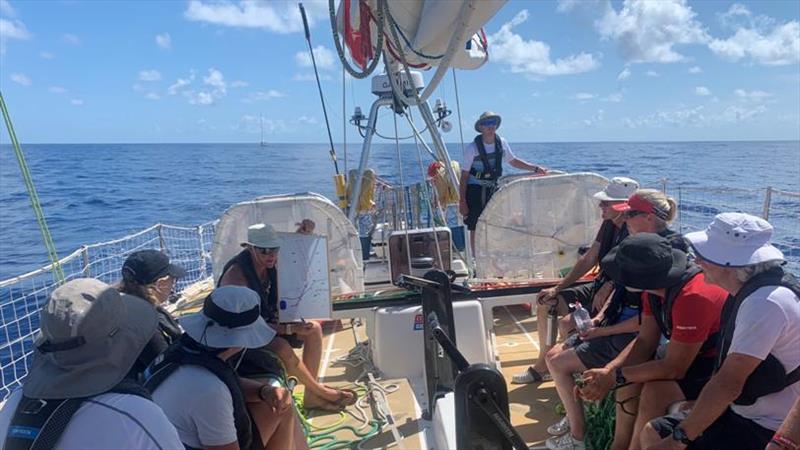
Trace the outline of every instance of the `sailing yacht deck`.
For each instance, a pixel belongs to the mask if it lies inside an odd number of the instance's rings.
[[[495,350],[505,379],[510,381],[512,374],[523,370],[534,361],[538,354],[538,347],[536,343],[536,319],[520,306],[504,306],[495,308],[494,315]],[[559,419],[555,411],[558,398],[552,381],[539,384],[521,385],[508,385],[511,417],[513,424],[528,444],[538,448],[547,437],[546,427]],[[356,325],[355,332],[349,320],[328,322],[324,328],[325,337],[323,362],[320,377],[324,383],[339,387],[351,387],[362,372],[362,368],[351,366],[341,361],[356,344],[356,335],[360,343],[366,340],[365,327]],[[424,394],[420,379],[412,385],[407,379],[387,379],[378,381],[384,386],[394,384],[398,386],[397,390],[387,395],[388,404],[402,439],[403,446],[408,449],[424,449],[433,448],[432,443],[426,443],[422,431],[428,424],[420,419],[421,413],[418,404],[423,401]],[[393,447],[394,438],[390,427],[385,427],[383,431],[374,437],[361,443],[361,448],[371,449]],[[316,427],[325,427],[338,424],[342,419],[339,415],[331,413],[313,413],[311,423]],[[358,427],[362,425],[357,408],[351,407],[346,414],[344,423]],[[354,438],[352,431],[342,430],[333,434],[340,439],[350,440]]]

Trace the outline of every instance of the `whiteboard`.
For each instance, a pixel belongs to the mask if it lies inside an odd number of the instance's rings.
[[[278,262],[278,311],[280,323],[298,322],[302,319],[326,319],[331,317],[331,293],[329,277],[329,266],[327,246],[327,237],[320,235],[306,235],[295,233],[278,233],[280,244],[280,254]]]

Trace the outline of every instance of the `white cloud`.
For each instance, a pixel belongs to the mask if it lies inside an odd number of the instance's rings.
[[[631,72],[629,68],[625,67],[619,74],[617,78],[617,81],[622,81],[627,79],[631,76]]]
[[[28,31],[24,24],[17,20],[12,21],[4,18],[0,18],[0,54],[5,53],[7,41],[12,40],[25,40],[30,39],[32,35]]]
[[[599,124],[597,123],[603,122],[605,117],[605,113],[604,110],[600,109],[590,118],[586,119],[583,120],[583,124],[587,126],[594,126]]]
[[[193,82],[195,78],[195,74],[192,72],[188,78],[178,78],[175,83],[168,87],[168,95],[175,95],[181,92],[185,87],[189,86]]]
[[[32,83],[31,79],[26,75],[22,73],[12,73],[10,76],[11,81],[24,86],[30,86]]]
[[[82,106],[84,105],[84,101],[81,99],[71,99],[70,102],[73,106]]]
[[[737,89],[733,92],[740,100],[759,102],[764,100],[772,96],[772,94],[764,91],[758,90],[748,91],[741,89]]]
[[[64,87],[60,86],[50,86],[48,90],[52,93],[57,94],[63,94],[67,92],[67,91]]]
[[[512,32],[513,28],[528,20],[528,10],[521,10],[510,22],[504,23],[497,32],[489,36],[494,61],[509,65],[512,73],[521,73],[533,76],[551,76],[575,74],[590,71],[597,68],[601,65],[594,56],[585,52],[552,61],[550,54],[550,46],[543,42],[532,40],[525,40],[519,35]]]
[[[619,13],[609,6],[602,18],[595,22],[595,27],[603,38],[616,41],[623,56],[628,61],[638,63],[646,62],[671,63],[685,60],[684,56],[675,50],[674,46],[681,44],[704,43],[710,39],[701,24],[695,19],[696,13],[686,4],[686,0],[625,0]]]
[[[697,86],[694,91],[695,95],[700,96],[707,96],[712,95],[710,91],[707,87],[703,86]]]
[[[248,87],[249,83],[245,81],[240,80],[236,80],[230,83],[230,88],[239,88]]]
[[[701,68],[697,66],[694,66],[688,69],[688,73],[693,74],[698,74],[702,73],[702,69]]]
[[[621,92],[617,92],[609,94],[606,98],[601,99],[604,101],[614,103],[618,103],[622,101],[623,97],[623,93]]]
[[[161,75],[159,71],[154,69],[152,70],[141,70],[138,75],[138,80],[148,82],[158,81],[161,80]]]
[[[55,58],[55,56],[53,53],[45,51],[41,51],[43,52],[40,52],[40,57],[43,59],[47,60],[51,60]]]
[[[645,72],[645,76],[646,75],[649,77],[660,77],[660,74],[657,72],[652,70],[648,70],[650,71]]]
[[[318,122],[316,118],[303,115],[303,116],[298,117],[297,122],[304,125],[313,125],[318,124]]]
[[[145,95],[146,98],[152,100],[160,100],[161,97],[157,93],[151,92]]]
[[[571,98],[576,100],[583,101],[594,99],[596,95],[589,93],[584,92],[580,92],[573,95]]]
[[[739,28],[734,35],[725,40],[715,39],[709,43],[709,48],[718,56],[729,61],[738,61],[747,57],[757,64],[771,66],[788,65],[800,62],[800,22],[792,21],[781,25],[776,26],[770,31],[752,28]]]
[[[155,41],[158,47],[165,49],[170,49],[172,44],[171,42],[171,38],[170,34],[165,32],[165,33],[155,35]]]
[[[752,109],[748,109],[740,106],[733,105],[726,108],[720,117],[725,121],[733,123],[745,122],[763,114],[767,111],[766,106],[760,105]]]
[[[210,105],[214,104],[219,100],[225,97],[227,93],[227,84],[222,73],[218,70],[214,68],[210,68],[207,75],[202,78],[203,84],[196,89],[191,86],[196,78],[193,71],[188,78],[180,78],[173,84],[169,87],[167,91],[169,95],[181,94],[190,104],[205,105]]]
[[[72,45],[78,45],[82,42],[81,41],[79,37],[73,34],[69,33],[66,33],[62,35],[62,41]]]
[[[666,126],[691,127],[697,127],[703,125],[707,120],[703,112],[704,108],[702,105],[692,108],[685,108],[667,111],[661,111],[642,117],[632,119],[627,117],[622,119],[623,125],[630,128],[658,128]]]
[[[277,98],[281,98],[285,96],[284,94],[276,90],[270,90],[266,91],[260,91],[252,93],[249,96],[243,100],[246,103],[251,103],[257,101],[266,101]]]
[[[287,131],[288,127],[283,119],[277,119],[277,120],[251,115],[245,115],[240,118],[238,123],[232,127],[233,129],[247,133],[254,134],[260,133],[262,124],[264,132],[268,134],[279,132]]]
[[[313,50],[317,65],[318,68],[323,69],[330,69],[334,67],[337,57],[332,51],[324,46],[315,46]],[[301,67],[312,67],[312,61],[309,52],[305,51],[295,53],[295,62]]]
[[[261,28],[278,33],[288,33],[299,32],[303,30],[302,20],[295,2],[260,2],[249,0],[243,0],[235,2],[229,0],[213,1],[190,0],[184,14],[186,20],[204,22],[222,26],[248,28]],[[327,20],[328,15],[327,1],[309,1],[304,3],[310,27],[313,28],[319,17]]]

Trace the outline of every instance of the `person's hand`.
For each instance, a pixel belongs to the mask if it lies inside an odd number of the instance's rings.
[[[681,450],[687,447],[683,444],[674,440],[670,435],[655,444],[651,446],[644,449],[645,450]]]
[[[604,336],[606,335],[606,329],[603,327],[599,327],[595,326],[590,328],[584,333],[579,335],[580,339],[584,341]]]
[[[580,390],[582,397],[587,400],[594,401],[602,400],[608,393],[615,384],[615,380],[613,372],[609,369],[605,368],[600,368],[596,369],[590,369],[583,372],[583,377],[585,384]]]
[[[554,287],[541,290],[537,297],[537,303],[540,305],[547,305],[552,306],[557,304],[557,300],[558,290]]]
[[[465,200],[461,200],[459,203],[459,212],[460,212],[462,216],[467,216],[469,212],[469,209],[467,204]]]
[[[295,324],[292,328],[293,333],[296,333],[299,337],[303,337],[308,335],[312,332],[314,328],[314,324],[311,322],[304,322],[299,324]]]
[[[304,234],[308,235],[313,233],[315,228],[315,222],[310,219],[304,219],[299,223],[295,223],[298,227],[296,231],[297,233]]]
[[[263,402],[267,404],[271,408],[273,412],[280,414],[285,412],[292,407],[292,396],[290,390],[280,387],[272,387],[267,385],[263,385],[259,394]]]

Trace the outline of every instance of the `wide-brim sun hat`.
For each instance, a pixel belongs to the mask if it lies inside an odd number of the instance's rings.
[[[142,351],[157,330],[157,315],[154,306],[135,297],[120,293],[112,287],[96,279],[83,278],[70,281],[55,290],[41,312],[41,328],[29,373],[23,384],[23,393],[26,397],[45,399],[59,399],[89,397],[106,392],[118,384],[129,372]]]
[[[770,243],[773,231],[773,227],[765,220],[756,216],[742,213],[722,213],[717,215],[705,230],[686,234],[685,237],[692,246],[699,257],[719,266],[742,267],[764,262],[785,259],[783,253]]]
[[[614,177],[603,190],[598,192],[593,195],[594,198],[601,201],[627,201],[639,187],[639,183],[631,178],[623,177]]]
[[[654,233],[637,233],[626,238],[610,251],[601,262],[601,269],[614,281],[628,287],[639,289],[656,289],[667,288],[678,283],[688,266],[688,259],[686,253],[672,247],[668,240]]]
[[[501,116],[490,111],[483,112],[475,123],[474,127],[476,131],[480,133],[479,124],[483,121],[489,119],[493,119],[497,120],[497,124],[496,129],[499,129],[502,120]]]
[[[247,240],[241,243],[242,246],[246,245],[250,245],[261,248],[280,248],[280,243],[277,233],[272,225],[263,223],[248,226],[247,233]]]
[[[264,320],[260,313],[260,297],[256,292],[248,288],[240,286],[224,286],[215,289],[205,300],[201,312],[185,316],[179,320],[180,324],[191,338],[200,344],[217,349],[238,348],[246,348],[250,349],[263,347],[275,337],[276,333]]]

